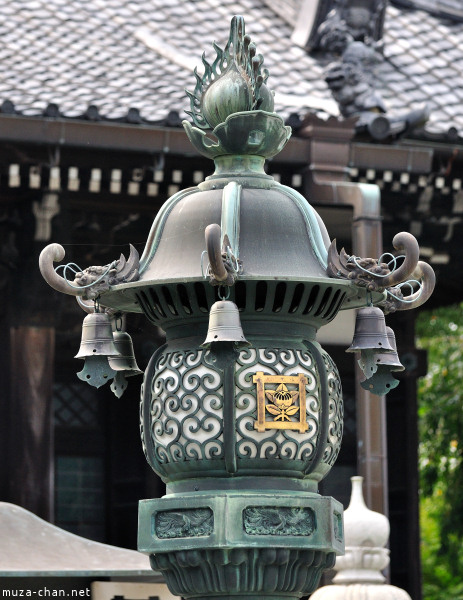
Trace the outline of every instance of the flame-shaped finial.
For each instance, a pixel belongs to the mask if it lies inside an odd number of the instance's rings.
[[[211,65],[203,55],[204,74],[200,76],[196,68],[194,72],[197,81],[194,92],[185,91],[190,99],[191,111],[186,111],[193,119],[196,126],[205,130],[213,129],[221,123],[225,122],[227,117],[235,113],[244,111],[261,110],[272,112],[274,107],[273,94],[265,84],[269,75],[267,69],[262,69],[263,59],[262,54],[257,54],[256,46],[251,41],[251,37],[245,34],[245,24],[242,16],[234,16],[231,22],[229,39],[223,51],[214,41],[213,46],[216,52],[216,58]]]

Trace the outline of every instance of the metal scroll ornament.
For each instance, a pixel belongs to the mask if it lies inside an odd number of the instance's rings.
[[[81,346],[76,357],[85,359],[84,368],[77,375],[80,380],[98,388],[111,380],[111,390],[117,397],[121,397],[127,387],[127,378],[142,373],[137,366],[133,350],[132,340],[127,332],[119,331],[112,332],[112,319],[114,312],[103,307],[99,308],[99,296],[115,285],[137,281],[139,277],[139,255],[135,248],[130,244],[130,254],[128,260],[121,254],[120,258],[107,265],[101,266],[91,266],[83,270],[74,263],[59,265],[55,268],[52,263],[63,260],[66,250],[60,245],[55,243],[45,247],[40,254],[39,265],[42,275],[49,285],[56,290],[69,295],[75,296],[81,308],[88,313],[84,320]]]
[[[149,447],[153,448],[155,462],[161,466],[161,471],[165,471],[165,465],[193,460],[202,461],[223,458],[224,454],[223,423],[223,386],[222,375],[210,359],[210,354],[198,349],[187,351],[166,351],[159,353],[155,366],[156,374],[145,398],[149,399],[146,408],[150,416],[149,435],[150,442]]]
[[[343,433],[344,419],[344,407],[339,372],[332,358],[325,352],[322,355],[328,386],[328,421],[326,443],[322,461],[328,471],[334,464],[340,451]]]
[[[343,249],[338,253],[334,239],[328,250],[328,272],[331,277],[349,279],[357,286],[365,288],[370,292],[384,292],[384,299],[377,307],[370,306],[360,309],[357,315],[353,344],[346,351],[359,353],[360,357],[358,363],[365,376],[365,380],[361,382],[361,386],[375,395],[385,395],[398,385],[398,381],[392,376],[392,372],[399,370],[402,366],[397,355],[394,335],[391,329],[387,330],[384,319],[384,314],[400,310],[410,310],[422,305],[432,294],[435,284],[435,275],[433,269],[426,263],[419,260],[419,248],[417,240],[408,232],[401,232],[394,237],[393,242],[397,255],[387,253],[376,259],[350,256]],[[394,353],[394,359],[384,358],[390,353]]]
[[[120,258],[105,266],[93,266],[83,269],[72,263],[54,267],[53,263],[63,260],[65,256],[65,250],[60,244],[54,243],[45,247],[42,251],[39,258],[39,267],[42,275],[47,283],[56,290],[69,295],[90,299],[97,299],[103,293],[109,290],[111,286],[123,283],[133,282],[139,280],[139,256],[137,251],[131,244],[129,258],[127,259],[121,254]],[[61,270],[63,275],[58,274]]]

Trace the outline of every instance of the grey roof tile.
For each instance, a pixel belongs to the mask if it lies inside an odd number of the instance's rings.
[[[3,0],[0,6],[0,101],[10,98],[24,114],[37,114],[50,102],[58,103],[61,111],[70,116],[82,115],[89,103],[97,104],[102,115],[112,118],[124,117],[130,107],[137,107],[146,120],[162,119],[171,108],[181,113],[189,105],[182,88],[194,89],[195,79],[186,63],[192,59],[200,67],[203,48],[209,58],[214,58],[213,39],[223,46],[227,39],[230,16],[244,13],[248,31],[265,57],[265,65],[272,73],[268,84],[285,99],[277,107],[284,115],[310,108],[314,102],[332,101],[323,77],[325,59],[312,57],[291,42],[291,27],[262,0],[131,0],[124,3],[116,0]],[[463,80],[463,25],[442,21],[422,11],[402,11],[389,5],[385,30],[385,60],[377,69],[376,86],[387,102],[390,111],[408,110],[415,103],[432,99],[431,128],[439,127],[445,132],[450,118],[463,130],[461,99],[454,91],[455,82]],[[143,25],[159,39],[160,48],[147,47],[136,33]],[[165,44],[174,49],[178,59],[172,61],[165,53]]]

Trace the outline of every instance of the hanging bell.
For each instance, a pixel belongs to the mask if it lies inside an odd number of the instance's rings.
[[[115,376],[116,372],[109,364],[108,357],[110,356],[114,357],[120,354],[114,343],[110,316],[103,312],[96,312],[87,315],[83,322],[81,343],[79,351],[75,357],[85,359],[84,369],[77,374],[78,378],[98,388]]]
[[[220,300],[212,305],[210,311],[208,332],[205,342],[200,345],[204,348],[210,348],[211,345],[219,342],[233,342],[237,348],[246,347],[251,345],[246,339],[242,330],[238,308],[234,302],[227,300]]]
[[[374,355],[377,366],[377,370],[373,376],[359,383],[365,390],[369,391],[373,394],[380,396],[387,394],[391,390],[398,386],[399,381],[392,376],[393,372],[403,371],[405,368],[401,363],[397,353],[395,337],[392,328],[386,327],[387,334],[390,344],[393,348],[393,352],[381,352]]]
[[[390,343],[387,334],[384,313],[377,307],[367,307],[359,310],[357,314],[355,328],[354,337],[351,345],[345,352],[359,352],[363,350],[381,350],[385,352],[393,352],[393,348]]]
[[[74,358],[85,358],[91,356],[118,356],[120,353],[114,343],[111,321],[109,315],[103,312],[96,312],[87,315],[84,319],[82,327],[82,335],[80,349]]]
[[[400,361],[399,357],[397,353],[397,349],[394,331],[393,332],[392,328],[387,326],[386,329],[388,339],[390,344],[393,349],[393,352],[383,352],[376,354],[376,361],[379,366],[388,366],[392,372],[403,371],[405,368]]]
[[[114,357],[109,357],[108,361],[111,368],[117,372],[110,386],[114,394],[119,398],[121,397],[128,385],[126,378],[144,373],[138,367],[134,354],[132,339],[128,333],[124,331],[115,331],[113,334],[114,343],[116,348],[120,354]]]
[[[114,344],[119,355],[109,357],[109,363],[112,368],[117,371],[123,371],[125,377],[129,377],[142,374],[143,372],[139,368],[136,362],[131,336],[126,331],[114,331],[113,336]]]
[[[360,352],[361,356],[358,362],[367,379],[371,377],[377,372],[377,364],[374,356],[380,351],[383,353],[393,352],[394,350],[389,341],[383,312],[378,307],[367,307],[359,310],[357,314],[355,328],[354,337],[351,345],[345,352]]]

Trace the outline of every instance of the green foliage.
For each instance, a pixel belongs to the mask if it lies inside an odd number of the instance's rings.
[[[421,313],[417,321],[418,345],[428,351],[428,373],[419,383],[420,466],[421,492],[423,497],[421,510],[423,546],[422,552],[425,595],[426,600],[463,599],[463,552],[461,548],[463,544],[463,324],[463,303]]]
[[[423,578],[423,596],[425,600],[463,600],[463,582],[459,574],[453,574],[448,567],[448,558],[440,553],[441,548],[439,524],[440,513],[444,508],[442,491],[439,487],[432,497],[421,499],[420,518],[422,542],[421,554]],[[460,549],[458,560],[462,565],[463,561],[463,553]]]

